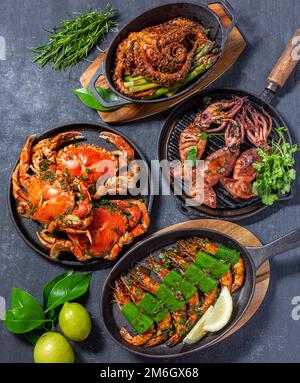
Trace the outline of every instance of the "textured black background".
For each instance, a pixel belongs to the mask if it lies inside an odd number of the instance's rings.
[[[103,6],[107,1],[63,0],[1,0],[0,33],[6,40],[7,52],[7,61],[0,61],[1,86],[0,99],[1,190],[0,197],[1,214],[0,231],[0,294],[10,303],[10,294],[12,287],[20,287],[38,296],[44,283],[64,271],[61,267],[48,262],[31,250],[19,237],[9,217],[6,201],[6,191],[12,166],[27,136],[31,133],[39,134],[63,122],[88,120],[99,122],[97,114],[83,105],[69,90],[78,86],[78,79],[89,63],[83,62],[69,73],[55,72],[48,66],[41,71],[36,64],[31,64],[31,55],[26,47],[39,45],[47,40],[47,34],[43,31],[43,27],[52,27],[75,11]],[[300,250],[279,257],[271,262],[271,285],[264,304],[246,326],[224,342],[204,352],[179,359],[183,362],[299,362],[300,321],[293,321],[291,315],[293,296],[300,296],[299,274],[300,270]],[[299,0],[231,0],[239,16],[239,26],[247,40],[247,50],[242,57],[214,86],[242,88],[257,93],[262,91],[267,75],[286,44],[299,24],[300,4]],[[88,341],[75,346],[79,359],[85,362],[136,362],[142,360],[122,350],[108,337],[99,318],[99,300],[103,283],[109,270],[98,270],[94,275],[87,304],[93,319],[93,331]],[[242,222],[250,229],[265,243],[300,225],[299,193],[293,200],[270,208],[262,214]],[[300,142],[300,120],[299,116],[300,94],[300,65],[274,102],[290,127],[294,140]],[[157,158],[158,136],[166,115],[116,127],[124,132],[140,146],[149,160]],[[0,322],[1,351],[0,362],[32,362],[32,348],[21,338],[8,333]],[[154,207],[151,231],[186,220],[176,209],[173,199],[169,196],[156,198]],[[119,27],[123,26],[131,18],[150,7],[169,2],[165,0],[113,0],[113,5],[120,10]],[[104,48],[113,36],[108,36]],[[297,191],[300,182],[298,176]]]

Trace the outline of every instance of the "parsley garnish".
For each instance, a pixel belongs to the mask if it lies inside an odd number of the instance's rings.
[[[257,150],[262,160],[254,164],[253,167],[257,172],[256,180],[253,184],[253,193],[259,196],[264,204],[271,205],[279,198],[279,195],[283,195],[290,192],[292,183],[296,177],[296,171],[294,167],[295,162],[293,154],[299,149],[296,144],[292,146],[286,141],[283,133],[287,128],[279,128],[275,130],[279,137],[279,141],[272,140],[271,145],[271,149],[268,153],[261,149]]]

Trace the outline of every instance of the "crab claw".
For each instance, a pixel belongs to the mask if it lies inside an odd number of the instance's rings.
[[[52,163],[56,162],[55,161],[56,155],[56,151],[64,145],[75,141],[85,139],[81,132],[75,131],[67,131],[69,132],[64,132],[56,135],[55,137],[51,138],[44,139],[40,141],[33,147],[32,152],[32,163],[33,167],[36,171],[40,170],[40,166],[43,162],[45,158]]]
[[[100,133],[99,137],[116,146],[119,150],[117,151],[113,151],[112,154],[126,156],[128,160],[133,159],[134,157],[134,149],[125,141],[123,137],[114,133],[106,131]]]
[[[36,233],[41,243],[46,247],[50,249],[50,257],[54,259],[58,258],[62,252],[68,252],[73,253],[78,260],[82,262],[86,261],[91,259],[91,256],[87,255],[88,254],[83,253],[79,246],[76,245],[73,241],[65,239],[59,239],[49,236],[45,230],[44,230],[39,233]],[[87,234],[87,230],[80,232],[82,234]]]

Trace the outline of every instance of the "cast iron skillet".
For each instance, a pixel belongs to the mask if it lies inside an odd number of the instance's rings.
[[[209,8],[205,5],[200,3],[181,3],[167,4],[150,9],[132,20],[119,32],[110,45],[106,52],[104,61],[93,76],[88,86],[91,91],[101,104],[106,107],[121,106],[130,103],[145,103],[143,104],[156,103],[175,98],[187,92],[199,84],[210,72],[214,66],[213,66],[206,72],[191,84],[173,96],[149,100],[141,100],[128,97],[122,94],[115,88],[112,77],[113,77],[112,70],[114,65],[115,53],[118,46],[131,32],[139,31],[147,27],[163,23],[177,17],[186,17],[201,24],[205,29],[210,28],[211,30],[210,37],[215,41],[217,46],[223,51],[225,43],[230,32],[236,23],[236,17],[233,9],[230,3],[226,0],[220,0],[213,3],[219,3],[224,8],[231,18],[231,22],[229,26],[225,28],[222,24],[218,16]],[[95,84],[99,76],[104,74],[108,86],[121,98],[113,102],[107,102],[101,98],[95,87]]]
[[[18,232],[24,241],[34,250],[45,258],[54,262],[62,264],[66,266],[86,268],[86,267],[103,265],[104,268],[107,264],[111,265],[111,262],[105,262],[102,258],[97,259],[95,258],[86,262],[80,262],[76,260],[75,256],[66,252],[61,254],[59,258],[55,259],[49,257],[49,250],[42,246],[37,237],[36,232],[41,230],[42,226],[36,222],[26,218],[20,217],[17,212],[17,205],[12,192],[12,186],[10,181],[8,188],[8,205],[11,218]],[[152,182],[148,165],[146,160],[143,154],[132,141],[123,134],[113,129],[96,123],[82,122],[76,122],[72,123],[66,123],[58,126],[44,133],[35,140],[37,141],[52,137],[60,133],[72,130],[80,131],[85,137],[85,142],[103,146],[109,150],[113,150],[114,146],[99,138],[99,133],[102,131],[109,131],[120,135],[135,149],[136,159],[142,160],[148,175],[148,182],[140,196],[132,197],[133,198],[141,198],[145,201],[149,213],[151,212],[153,200],[152,189]],[[105,199],[114,199],[131,198],[125,196],[105,196]],[[12,173],[19,160],[18,158],[13,168]],[[57,232],[57,236],[61,235]]]
[[[274,256],[295,248],[300,246],[300,227],[281,238],[269,244],[262,247],[244,247],[230,237],[222,233],[212,230],[204,228],[197,229],[180,229],[150,237],[140,242],[129,250],[124,257],[120,259],[110,273],[103,287],[100,307],[102,319],[107,331],[115,342],[128,351],[139,355],[154,358],[161,358],[178,357],[210,347],[218,342],[240,321],[251,302],[255,290],[256,280],[256,271],[264,262]],[[179,344],[173,348],[169,348],[163,344],[152,348],[136,347],[132,346],[123,340],[119,333],[121,326],[129,326],[113,299],[113,288],[115,280],[123,273],[127,273],[135,265],[142,262],[147,256],[152,255],[157,256],[163,248],[175,245],[177,240],[193,237],[192,236],[206,237],[210,240],[217,244],[221,244],[240,252],[245,264],[245,282],[242,288],[233,294],[234,307],[231,319],[228,325],[222,330],[216,333],[209,334],[196,344],[190,345]]]
[[[287,79],[295,67],[299,58],[293,58],[293,50],[296,39],[294,37],[300,35],[300,28],[295,34],[270,74],[268,78],[267,85],[261,95],[257,96],[243,90],[223,89],[215,89],[202,92],[193,96],[186,100],[173,111],[165,123],[161,132],[159,143],[159,159],[171,161],[179,159],[179,150],[178,148],[180,135],[187,125],[193,122],[196,114],[207,106],[204,101],[209,97],[212,103],[217,101],[230,99],[233,97],[248,97],[251,102],[259,109],[263,109],[272,116],[274,128],[283,127],[287,127],[285,122],[275,108],[270,105],[277,89],[282,88]],[[177,207],[183,213],[192,218],[205,216],[225,219],[236,220],[244,219],[256,214],[266,208],[266,207],[257,196],[249,200],[235,199],[222,187],[218,184],[215,188],[217,195],[217,208],[213,209],[203,205],[190,207],[186,205],[187,196],[180,192],[180,184],[171,177],[170,182],[171,190],[176,197]],[[224,147],[224,139],[219,136],[213,136],[209,138],[203,160],[211,153],[223,147]],[[242,152],[254,145],[247,143],[241,145],[241,152]],[[292,192],[287,195],[281,197],[280,200],[284,200],[292,198]],[[288,130],[285,134],[286,140],[292,143]],[[166,168],[163,172],[164,176],[169,180]],[[269,137],[276,139],[276,135],[273,131]]]

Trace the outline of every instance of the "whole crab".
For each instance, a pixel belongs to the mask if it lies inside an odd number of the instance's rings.
[[[91,214],[92,204],[90,194],[85,185],[79,180],[74,180],[70,183],[66,177],[53,166],[43,170],[37,165],[37,155],[33,160],[33,153],[36,153],[34,144],[35,136],[31,135],[27,140],[23,148],[20,156],[20,160],[13,173],[12,179],[13,193],[15,200],[19,202],[18,209],[19,214],[37,221],[44,225],[50,233],[55,230],[59,230],[71,232],[85,232],[86,227],[91,223]],[[69,138],[68,133],[54,140],[53,145],[58,147]]]
[[[81,261],[85,261],[93,257],[100,257],[112,260],[116,258],[124,244],[131,243],[135,237],[145,232],[149,224],[149,216],[145,204],[137,200],[96,201],[103,195],[112,192],[120,193],[135,185],[136,180],[139,174],[139,168],[134,158],[134,151],[128,143],[119,135],[109,132],[101,132],[100,137],[115,145],[117,149],[112,151],[93,145],[74,142],[85,138],[80,132],[68,131],[40,141],[34,145],[35,136],[31,135],[27,140],[22,150],[19,161],[13,173],[12,182],[14,199],[18,202],[18,213],[28,218],[35,220],[43,225],[43,229],[37,235],[41,243],[50,249],[50,257],[57,257],[62,250],[70,251]],[[68,239],[58,239],[55,235],[55,230],[67,233]]]
[[[81,180],[96,200],[108,193],[119,194],[125,193],[129,189],[134,187],[139,174],[139,168],[134,158],[134,149],[120,136],[111,132],[101,132],[99,137],[116,146],[117,150],[110,151],[102,147],[90,144],[82,143],[77,142],[66,146],[62,149],[56,145],[56,142],[71,142],[84,139],[84,136],[79,132],[68,132],[66,139],[60,138],[67,133],[59,134],[53,138],[40,141],[35,148],[35,152],[33,156],[35,160],[35,166],[41,168],[54,165],[58,171],[68,176],[71,181],[76,178]]]
[[[44,232],[40,233],[40,239],[43,244],[50,249],[50,256],[57,259],[62,251],[72,252],[80,262],[87,261],[93,258],[103,258],[111,261],[115,259],[125,244],[130,244],[136,237],[141,235],[147,231],[150,221],[146,206],[142,201],[132,199],[120,200],[100,201],[99,207],[94,207],[92,211],[92,221],[87,229],[91,236],[67,232],[69,239],[58,239],[48,235]]]

